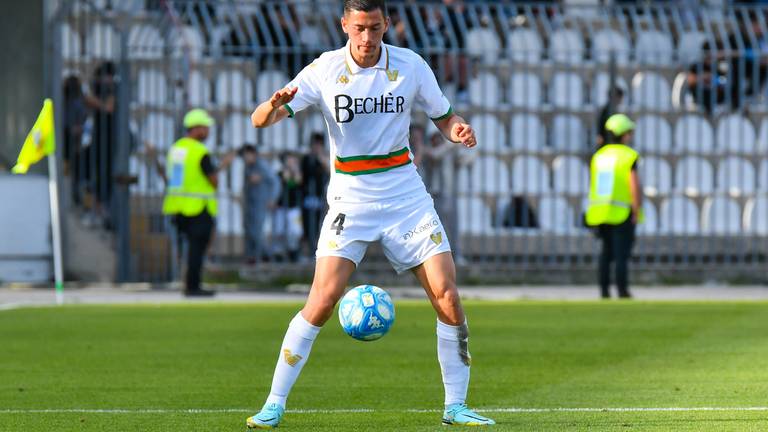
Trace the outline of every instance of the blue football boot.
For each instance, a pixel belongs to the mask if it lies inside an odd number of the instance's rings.
[[[248,418],[246,422],[248,429],[270,429],[278,427],[279,424],[285,411],[283,407],[276,403],[267,403],[258,414]]]
[[[442,420],[442,425],[469,426],[477,426],[494,425],[496,421],[478,414],[467,407],[466,404],[452,404],[447,406],[444,412]]]

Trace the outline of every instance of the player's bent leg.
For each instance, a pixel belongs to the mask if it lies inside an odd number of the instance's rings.
[[[465,403],[469,381],[471,358],[468,348],[468,328],[455,281],[455,266],[450,253],[442,253],[432,257],[413,270],[426,292],[438,316],[436,332],[437,336],[438,359],[440,363],[445,392],[445,409],[442,421],[443,425],[454,425],[475,426],[496,424],[493,420],[481,416],[468,408]]]
[[[282,418],[288,396],[310,354],[313,343],[321,328],[333,312],[333,308],[341,296],[355,266],[354,262],[338,257],[323,257],[318,259],[313,284],[305,306],[290,322],[279,353],[269,396],[261,412],[247,419],[246,423],[249,428],[272,428],[277,427]]]

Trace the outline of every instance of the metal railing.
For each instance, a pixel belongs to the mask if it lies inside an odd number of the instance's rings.
[[[765,267],[768,244],[768,118],[765,90],[768,60],[766,9],[757,7],[693,7],[675,4],[597,7],[499,2],[441,2],[389,1],[390,28],[384,41],[416,50],[429,62],[453,107],[476,127],[482,145],[475,151],[450,150],[422,114],[415,114],[412,147],[421,162],[420,170],[449,231],[459,262],[503,274],[511,271],[542,269],[592,269],[597,245],[581,221],[586,201],[589,159],[596,147],[601,114],[620,111],[629,114],[639,124],[633,145],[641,153],[640,175],[645,187],[646,224],[639,227],[634,259],[643,268],[738,268],[754,275]],[[66,139],[65,154],[76,200],[98,220],[114,227],[120,250],[120,280],[163,280],[174,276],[176,248],[159,209],[164,185],[159,167],[168,148],[182,133],[180,119],[191,106],[207,108],[217,120],[207,144],[217,157],[253,142],[276,173],[282,168],[281,157],[307,154],[312,133],[325,133],[324,119],[315,110],[266,130],[254,130],[247,119],[252,110],[322,52],[342,46],[347,40],[339,25],[341,6],[339,1],[82,1],[62,1],[52,19],[53,43],[60,58],[49,79],[65,82],[74,75],[85,89],[83,131]],[[211,257],[222,262],[239,262],[244,255],[244,164],[239,159],[220,176],[221,211]],[[284,231],[273,214],[266,223],[267,249],[270,260],[293,261],[297,235],[311,239],[300,243],[298,255],[310,258],[316,233],[302,235],[295,219],[293,231]],[[302,187],[298,193],[284,188],[282,204],[294,209],[321,192],[322,187]],[[622,88],[622,100],[608,98],[609,88]],[[109,91],[99,88],[98,78],[113,82]],[[59,106],[71,112],[72,108],[66,94]],[[111,111],[104,108],[110,97],[115,101]]]

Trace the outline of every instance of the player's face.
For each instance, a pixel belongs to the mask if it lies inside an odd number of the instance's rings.
[[[383,36],[389,26],[389,20],[385,17],[380,9],[376,9],[368,12],[354,10],[345,13],[341,20],[343,31],[349,36],[353,57],[358,61],[377,61]]]

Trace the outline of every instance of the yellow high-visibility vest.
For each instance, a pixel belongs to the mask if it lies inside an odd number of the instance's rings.
[[[591,161],[591,176],[590,181],[589,204],[586,214],[586,223],[590,226],[597,226],[602,224],[617,225],[625,222],[631,214],[632,197],[630,187],[630,181],[632,168],[638,157],[638,153],[626,145],[618,144],[607,144],[596,152]],[[642,219],[642,210],[637,221]]]
[[[178,140],[168,151],[166,162],[166,171],[167,185],[163,205],[163,213],[169,215],[179,214],[190,217],[199,215],[205,209],[212,216],[217,216],[217,204],[215,188],[201,168],[201,161],[208,151],[204,144],[192,138],[186,137]]]

